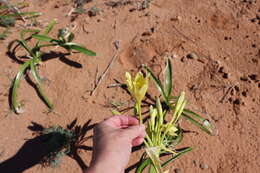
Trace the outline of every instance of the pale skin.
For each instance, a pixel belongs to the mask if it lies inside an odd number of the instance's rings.
[[[127,116],[114,116],[100,123],[94,128],[93,149],[93,153],[91,162],[89,168],[83,173],[124,173],[125,168],[126,168],[129,161],[132,147],[142,144],[145,136],[145,128],[143,125],[139,125],[139,121],[136,118]]]

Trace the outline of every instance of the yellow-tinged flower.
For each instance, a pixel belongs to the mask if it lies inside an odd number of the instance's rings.
[[[126,72],[125,77],[126,77],[126,81],[128,89],[132,96],[136,101],[136,102],[140,104],[144,97],[147,91],[148,87],[149,80],[149,76],[144,77],[144,76],[142,72],[138,72],[133,81],[132,78],[129,72]]]
[[[169,129],[168,134],[172,136],[177,136],[177,133],[175,133],[179,130],[173,125],[171,125]]]
[[[163,131],[166,131],[167,130],[166,134],[167,133],[169,135],[173,136],[177,136],[177,133],[175,133],[179,130],[178,129],[174,124],[165,124],[167,125],[163,125]]]

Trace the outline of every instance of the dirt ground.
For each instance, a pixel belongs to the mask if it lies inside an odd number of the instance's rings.
[[[27,139],[34,138],[33,132],[28,129],[33,121],[46,127],[57,125],[65,126],[77,118],[80,125],[90,120],[95,123],[111,116],[112,103],[122,103],[124,107],[132,105],[131,99],[122,89],[108,86],[115,83],[114,78],[122,82],[126,71],[137,72],[142,64],[146,64],[159,73],[160,69],[164,66],[164,56],[171,57],[173,64],[175,95],[182,91],[187,93],[190,108],[211,118],[216,127],[217,136],[209,136],[187,122],[182,122],[185,129],[198,132],[185,134],[182,146],[192,146],[194,150],[180,158],[171,165],[170,172],[187,173],[257,173],[260,169],[260,117],[260,0],[153,0],[148,8],[140,9],[141,0],[123,0],[116,5],[111,4],[109,0],[93,0],[83,6],[88,10],[95,6],[99,12],[95,15],[89,13],[76,16],[70,13],[73,7],[73,2],[59,0],[28,0],[30,6],[23,11],[37,11],[43,13],[38,19],[42,28],[52,19],[56,19],[58,23],[55,27],[53,37],[59,28],[69,27],[76,35],[75,41],[98,53],[96,57],[89,57],[78,53],[66,58],[72,61],[71,65],[64,63],[57,58],[46,61],[40,66],[41,75],[49,81],[45,85],[45,89],[49,98],[55,103],[55,113],[46,114],[46,105],[40,100],[35,91],[24,79],[20,85],[18,98],[25,103],[25,113],[18,115],[10,113],[8,99],[9,91],[12,81],[20,66],[6,55],[8,43],[18,37],[18,31],[25,24],[20,21],[12,30],[12,34],[0,44],[0,162],[13,157],[23,146]],[[80,164],[70,157],[64,157],[61,165],[57,168],[42,168],[39,164],[25,169],[24,173],[74,173],[81,172]],[[116,59],[94,93],[91,96],[89,91],[95,86],[95,80],[104,72],[114,55]],[[81,151],[80,156],[87,166],[91,157],[91,151]],[[141,152],[135,152],[132,156],[130,165],[136,162],[140,156]],[[38,151],[37,147],[28,149],[26,156]],[[91,147],[91,139],[84,144]],[[118,50],[115,45],[117,42]]]

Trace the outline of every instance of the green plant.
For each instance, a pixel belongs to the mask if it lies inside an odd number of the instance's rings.
[[[21,113],[21,104],[17,102],[17,90],[19,87],[21,79],[25,73],[26,76],[29,74],[25,72],[27,72],[29,69],[32,75],[35,80],[35,86],[39,94],[42,98],[51,111],[53,109],[53,105],[48,98],[44,93],[42,87],[42,80],[38,72],[37,67],[42,61],[42,57],[45,53],[41,49],[50,47],[57,46],[61,47],[65,49],[70,53],[74,50],[85,54],[91,56],[96,56],[95,52],[87,49],[76,43],[72,42],[74,38],[74,34],[70,32],[66,29],[60,29],[58,34],[57,39],[49,37],[48,35],[53,28],[56,23],[55,21],[52,21],[45,29],[42,34],[37,34],[41,31],[37,30],[24,30],[20,32],[20,40],[16,40],[12,42],[9,46],[9,50],[13,50],[11,51],[15,56],[15,52],[18,47],[22,47],[26,51],[27,55],[25,56],[27,60],[22,62],[20,69],[14,80],[12,87],[11,94],[12,95],[11,100],[11,107],[13,111],[17,113]],[[29,43],[33,39],[38,40],[32,48]],[[29,37],[25,38],[25,34],[29,34]],[[13,43],[18,43],[14,48]],[[41,42],[48,42],[47,44]]]
[[[162,173],[164,172],[162,168],[180,156],[192,150],[193,149],[189,147],[182,150],[177,150],[176,147],[182,140],[183,136],[183,130],[180,125],[179,121],[181,118],[185,118],[194,124],[207,133],[211,135],[213,134],[213,127],[210,122],[206,119],[188,109],[185,109],[187,102],[185,98],[185,93],[183,92],[178,96],[173,96],[172,93],[173,84],[172,79],[172,67],[170,59],[166,59],[166,64],[164,80],[164,84],[157,78],[156,78],[151,69],[144,65],[146,72],[146,78],[141,71],[136,76],[133,82],[130,74],[126,72],[126,81],[128,90],[135,101],[135,112],[139,119],[141,124],[143,122],[143,118],[141,108],[141,103],[145,95],[148,88],[148,82],[149,78],[152,78],[162,97],[162,101],[158,98],[156,98],[155,104],[150,106],[150,114],[148,118],[146,130],[147,135],[146,135],[144,143],[145,143],[145,153],[142,158],[140,163],[136,170],[136,173],[142,173],[146,167],[149,166],[149,173]],[[165,163],[161,164],[160,157],[165,154],[169,154],[173,156],[168,160]]]
[[[59,126],[52,126],[54,127],[47,128],[42,131],[40,135],[44,135],[47,136],[45,142],[48,144],[47,155],[44,156],[41,162],[42,165],[45,166],[49,166],[54,167],[58,166],[62,157],[70,153],[72,149],[70,145],[76,141],[76,135],[73,131],[66,129],[63,128]]]
[[[55,167],[59,166],[62,157],[67,155],[68,156],[82,163],[84,163],[83,162],[79,156],[79,150],[91,150],[91,147],[85,146],[83,143],[87,140],[93,136],[86,136],[87,132],[92,128],[90,124],[91,122],[90,120],[86,122],[83,126],[79,125],[77,125],[77,119],[76,119],[70,123],[66,128],[64,128],[60,126],[54,126],[47,128],[44,127],[39,124],[33,122],[33,126],[29,126],[29,129],[35,132],[36,133],[36,137],[37,139],[41,139],[40,141],[43,147],[44,145],[45,147],[43,151],[45,151],[41,154],[42,156],[40,162],[44,167],[48,166]],[[80,166],[84,166],[86,165],[82,165]]]

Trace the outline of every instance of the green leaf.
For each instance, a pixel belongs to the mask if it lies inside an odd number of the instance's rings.
[[[35,79],[36,83],[36,85],[38,92],[44,101],[50,109],[53,109],[53,105],[45,94],[41,86],[41,80],[35,67],[36,63],[35,65],[34,59],[33,59],[30,64],[30,69],[31,67],[32,74]]]
[[[166,66],[165,78],[164,85],[165,96],[166,94],[167,99],[169,99],[170,94],[171,96],[172,88],[172,68],[171,61],[168,57],[167,59]]]
[[[16,21],[15,18],[11,17],[4,16],[0,16],[0,26],[6,27],[10,27],[15,25]]]
[[[24,74],[26,69],[30,66],[31,60],[28,61],[24,63],[24,64],[20,66],[20,69],[17,75],[16,76],[12,86],[12,102],[11,100],[12,104],[12,110],[16,113],[18,114],[21,113],[20,110],[21,106],[20,103],[17,102],[17,90],[19,87],[21,79]]]
[[[205,120],[207,120],[196,113],[188,109],[184,109],[183,111],[184,113],[192,115],[198,119],[202,122]]]
[[[142,173],[145,168],[149,165],[153,163],[152,162],[151,159],[147,159],[141,162],[141,163],[136,170],[135,173]]]
[[[156,86],[163,97],[164,100],[167,104],[167,106],[169,102],[168,101],[167,97],[165,93],[162,85],[160,80],[156,78],[152,71],[146,66],[143,67],[148,71],[148,74],[149,72],[151,76],[156,85]]]
[[[157,173],[155,168],[153,164],[151,164],[149,171],[149,173]]]
[[[179,152],[171,158],[162,164],[162,167],[166,166],[166,165],[175,160],[179,157],[186,153],[193,150],[191,149],[193,148],[189,147]]]
[[[30,56],[34,57],[35,56],[32,50],[27,43],[26,39],[25,38],[25,34],[28,33],[36,33],[40,32],[39,30],[35,29],[34,30],[30,29],[25,29],[27,30],[22,30],[20,33],[21,40],[20,41],[20,45],[24,47],[30,55]]]
[[[191,117],[185,113],[182,113],[182,117],[183,116],[192,123],[198,127],[205,132],[210,135],[213,135],[213,131],[212,130],[214,129],[209,129],[202,124]]]
[[[55,24],[57,24],[56,20],[52,20],[47,26],[45,29],[44,33],[42,34],[46,36],[47,35],[48,35],[53,28]]]
[[[111,112],[113,115],[122,115],[122,113],[121,113],[115,109],[112,109]]]
[[[41,41],[52,42],[60,42],[57,40],[52,38],[45,35],[33,34],[32,37],[36,39]]]
[[[176,154],[174,155],[169,159],[162,164],[162,167],[165,167],[166,166],[173,161],[177,159],[177,158],[190,151],[192,151],[192,149],[193,148],[189,147],[187,148],[186,148],[180,151]],[[153,164],[150,158],[147,159],[142,161],[140,165],[137,168],[135,172],[136,173],[142,173],[147,166],[149,165],[153,166],[151,165]],[[152,170],[149,171],[154,171],[151,167]]]
[[[37,17],[41,15],[41,13],[37,12],[22,12],[20,13],[15,13],[4,15],[7,17],[18,17],[22,16],[29,17]]]
[[[90,56],[96,56],[96,53],[81,46],[75,43],[66,43],[62,45],[66,47],[64,48],[69,47],[71,49],[75,50]]]
[[[183,113],[184,112],[186,114],[192,115],[193,116],[200,121],[200,124],[204,127],[210,131],[211,135],[215,135],[213,134],[215,129],[215,128],[213,124],[211,123],[206,119],[202,117],[198,114],[188,109],[184,109]]]
[[[27,40],[25,38],[25,34],[29,33],[36,34],[34,33],[38,33],[41,31],[37,29],[24,29],[26,30],[22,30],[20,33],[20,36],[23,41]]]

